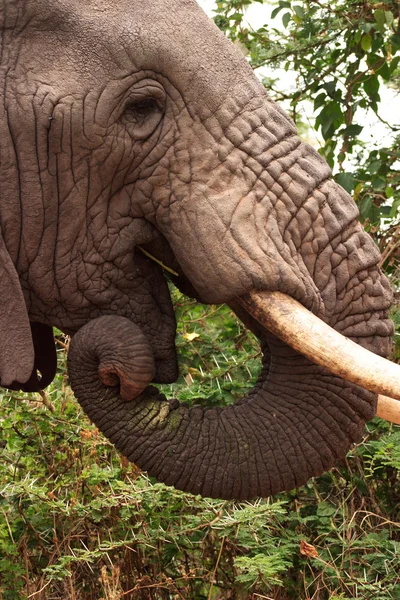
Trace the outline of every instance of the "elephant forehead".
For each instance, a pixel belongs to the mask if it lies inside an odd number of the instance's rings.
[[[251,80],[260,93],[260,88],[243,56],[225,37],[194,0],[84,0],[0,0],[12,7],[19,3],[24,4],[24,10],[17,13],[20,21],[15,27],[16,33],[25,40],[22,61],[28,64],[34,63],[36,72],[39,68],[62,73],[64,78],[70,71],[83,85],[86,80],[91,86],[95,83],[104,88],[104,80],[123,78],[135,72],[152,71],[165,77],[192,102],[197,98],[211,110],[215,110],[234,88],[243,81],[243,93],[248,92]]]

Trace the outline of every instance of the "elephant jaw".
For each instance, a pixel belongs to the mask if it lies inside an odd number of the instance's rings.
[[[309,311],[293,298],[279,292],[251,292],[229,304],[234,311],[240,306],[265,329],[311,361],[345,380],[378,394],[377,416],[396,424],[400,424],[400,366],[371,352],[342,335]],[[123,400],[130,401],[140,395],[151,381],[154,374],[151,368],[151,349],[140,361],[137,378],[131,377],[128,381],[122,376],[123,370],[113,365],[99,367],[99,375],[103,383],[110,386],[120,383],[120,394]],[[148,379],[142,376],[143,372],[149,373]],[[144,370],[142,363],[149,368]]]

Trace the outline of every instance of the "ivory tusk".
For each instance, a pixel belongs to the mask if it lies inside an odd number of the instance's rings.
[[[381,395],[378,395],[378,402],[376,415],[381,418],[395,424],[400,425],[400,403],[399,401],[389,397]]]
[[[310,312],[296,300],[279,292],[253,292],[234,300],[262,325],[287,344],[314,362],[346,380],[379,394],[377,416],[400,425],[400,366],[371,352],[342,335]]]

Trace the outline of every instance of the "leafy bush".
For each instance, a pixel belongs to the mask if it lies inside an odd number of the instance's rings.
[[[59,335],[59,368],[56,380],[44,394],[3,393],[0,440],[2,459],[0,469],[0,599],[17,600],[28,598],[101,600],[186,598],[190,600],[267,598],[286,599],[378,598],[384,600],[400,598],[400,429],[378,420],[369,425],[365,440],[335,469],[299,489],[269,499],[240,503],[203,499],[157,484],[120,456],[83,414],[68,387],[65,370],[64,339]],[[226,307],[198,306],[174,290],[173,296],[180,320],[177,339],[183,366],[179,384],[163,389],[185,401],[210,393],[213,401],[231,402],[255,377],[259,367],[257,343]]]

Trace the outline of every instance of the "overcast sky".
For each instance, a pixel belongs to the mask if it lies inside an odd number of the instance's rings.
[[[269,2],[265,4],[256,3],[252,4],[246,11],[246,16],[249,23],[255,28],[261,27],[264,23],[268,21],[270,14],[274,7],[274,4]],[[213,16],[213,10],[216,4],[214,0],[197,0],[198,2],[209,16]]]

